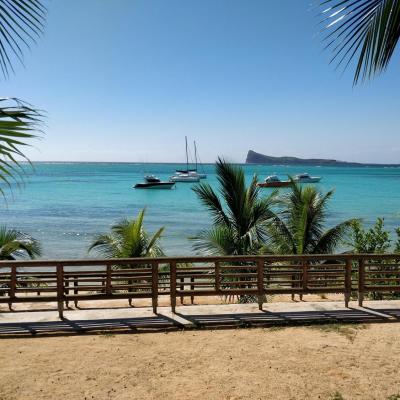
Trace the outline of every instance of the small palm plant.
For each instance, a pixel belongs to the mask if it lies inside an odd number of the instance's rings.
[[[253,176],[250,185],[246,187],[244,172],[241,168],[228,163],[219,157],[215,167],[219,184],[219,193],[216,193],[208,183],[201,183],[192,189],[213,217],[213,226],[209,229],[203,231],[198,235],[192,238],[195,250],[212,255],[235,255],[258,254],[266,238],[267,224],[274,214],[271,209],[276,197],[276,191],[269,196],[261,198],[260,190],[257,186],[257,176]]]
[[[159,244],[159,241],[164,230],[164,227],[160,228],[152,237],[146,232],[143,226],[143,222],[146,209],[142,209],[135,220],[123,219],[119,222],[111,227],[111,232],[108,234],[104,234],[97,236],[87,251],[96,250],[100,256],[107,258],[125,258],[148,257],[156,257],[163,256],[164,254]],[[114,265],[113,269],[126,269],[138,267],[135,265],[123,264],[125,265]],[[134,281],[128,279],[127,283],[130,287]],[[132,305],[132,298],[129,298],[129,305]],[[129,288],[127,292],[132,292],[133,288]]]
[[[0,228],[0,260],[15,260],[21,258],[28,258],[33,259],[37,257],[41,256],[41,247],[39,241],[33,238],[29,235],[14,229],[9,229],[3,224]]]
[[[345,237],[355,220],[350,219],[328,229],[325,229],[329,201],[332,197],[335,191],[331,190],[324,194],[320,192],[313,186],[309,186],[303,187],[293,182],[290,191],[278,198],[277,203],[281,209],[273,218],[273,223],[269,225],[268,230],[269,239],[268,242],[268,250],[273,253],[278,254],[324,254],[334,252]]]
[[[164,255],[163,251],[159,244],[159,241],[164,230],[164,227],[160,228],[152,237],[146,232],[143,225],[145,210],[144,208],[139,213],[136,219],[123,219],[111,227],[111,232],[108,234],[102,234],[97,236],[87,251],[97,250],[98,254],[105,258],[124,258],[147,257],[156,257]]]
[[[273,223],[270,224],[268,230],[269,238],[266,251],[277,254],[291,254],[295,255],[306,254],[324,254],[334,252],[345,237],[355,220],[348,220],[330,228],[325,229],[329,201],[333,195],[332,190],[324,194],[320,193],[314,186],[306,186],[304,188],[292,181],[291,190],[279,198],[278,202],[280,209],[273,219]],[[296,275],[291,278],[296,279]]]
[[[267,197],[260,197],[260,190],[257,186],[257,176],[253,176],[249,186],[246,185],[243,169],[228,163],[219,158],[216,164],[216,171],[219,184],[219,193],[215,192],[209,184],[201,183],[193,189],[202,203],[209,211],[213,218],[213,226],[193,238],[195,250],[212,255],[248,255],[261,253],[266,236],[268,223],[274,215],[271,209],[275,198],[276,192]],[[227,288],[239,288],[232,280],[249,281],[241,285],[242,288],[254,288],[254,279],[250,278],[253,266],[245,262],[239,263],[229,263],[244,267],[237,270],[225,271],[227,276],[221,277],[221,286]],[[240,295],[239,302],[256,302],[256,296]],[[240,273],[241,277],[233,278],[228,276],[236,275]]]

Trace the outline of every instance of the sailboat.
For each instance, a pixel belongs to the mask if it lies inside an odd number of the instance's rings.
[[[196,141],[194,141],[195,159],[195,171],[201,180],[202,179],[208,178],[206,177],[208,176],[204,173],[199,173],[198,170],[198,161],[197,150]]]
[[[188,148],[187,140],[187,136],[185,136],[185,140],[186,160],[186,170],[176,170],[176,174],[170,177],[170,181],[173,182],[199,182],[200,178],[196,171],[194,170],[189,170]]]
[[[194,144],[195,158],[195,169],[189,169],[188,162],[188,151],[187,138],[185,135],[186,153],[186,169],[184,170],[176,170],[176,175],[180,175],[184,174],[185,175],[196,176],[200,178],[200,179],[204,179],[208,176],[204,173],[199,173],[198,170],[198,163],[197,148],[195,140],[193,143]]]

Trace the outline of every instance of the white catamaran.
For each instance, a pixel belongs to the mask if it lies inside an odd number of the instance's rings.
[[[198,173],[198,165],[197,148],[196,143],[194,140],[195,158],[195,169],[189,169],[188,147],[187,140],[187,136],[185,136],[186,154],[186,170],[176,170],[176,173],[170,177],[170,181],[175,182],[199,182],[200,179],[204,179],[208,176],[203,173]]]

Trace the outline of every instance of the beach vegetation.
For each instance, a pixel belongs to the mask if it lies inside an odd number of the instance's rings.
[[[400,253],[400,227],[395,230],[397,237],[393,246],[391,236],[389,231],[384,228],[384,218],[377,218],[375,224],[367,230],[360,221],[356,221],[353,223],[347,239],[346,244],[350,247],[351,252],[365,254],[383,254],[389,252]],[[397,279],[396,268],[393,269],[393,274],[386,273],[392,268],[391,264],[393,260],[369,260],[370,265],[376,264],[376,273],[369,275],[370,278],[376,280],[375,285],[379,286],[382,282],[378,279]],[[398,298],[400,293],[392,292],[382,293],[380,292],[370,292],[366,295],[373,300],[380,300],[384,298]],[[382,267],[387,271],[383,275],[379,272]]]
[[[107,258],[125,258],[148,257],[159,257],[164,255],[160,242],[164,227],[159,228],[152,236],[144,229],[144,223],[145,209],[142,209],[135,219],[123,219],[112,226],[110,232],[106,234],[101,234],[94,238],[93,242],[89,247],[88,252],[95,251],[102,257]]]
[[[40,242],[29,235],[25,233],[19,231],[15,229],[9,229],[4,225],[0,225],[0,260],[14,260],[27,258],[32,259],[41,256],[42,252]]]
[[[330,228],[326,228],[326,222],[329,204],[334,192],[331,190],[323,194],[314,186],[307,186],[303,187],[293,182],[288,192],[284,193],[278,197],[277,202],[279,209],[274,215],[270,224],[268,224],[267,237],[267,252],[278,254],[320,254],[333,253],[342,242],[355,220],[351,219],[340,223]]]
[[[253,176],[249,185],[246,185],[244,171],[239,166],[233,165],[218,157],[216,164],[216,171],[219,187],[217,192],[207,183],[201,183],[193,188],[196,195],[212,216],[213,224],[210,228],[202,231],[196,236],[191,238],[194,242],[193,249],[203,254],[212,255],[246,255],[259,254],[262,250],[266,238],[268,224],[274,214],[272,209],[276,196],[276,192],[263,198],[257,185],[257,175]],[[252,272],[249,268],[249,264],[245,262],[234,263],[235,266],[243,266],[243,269],[230,271],[234,275],[238,273],[245,274]],[[238,288],[232,282],[240,278],[225,277],[220,286],[227,288]],[[252,295],[239,295],[238,299],[239,303],[257,302],[257,297]],[[245,288],[252,286],[252,282],[246,283],[242,276],[240,287]]]
[[[391,246],[390,233],[384,229],[384,219],[378,217],[374,225],[368,229],[364,227],[361,221],[357,220],[352,222],[348,237],[346,240],[346,244],[350,247],[351,251],[357,253],[376,253],[381,254],[386,252]],[[399,246],[398,242],[396,246]]]
[[[210,213],[213,223],[211,228],[202,231],[196,236],[191,238],[194,242],[193,247],[195,251],[209,255],[235,255],[258,254],[262,249],[267,237],[268,225],[274,215],[272,208],[275,202],[277,191],[265,197],[261,196],[260,190],[257,186],[258,178],[255,174],[247,187],[243,169],[227,162],[223,158],[218,158],[216,165],[217,180],[219,185],[217,192],[207,183],[201,183],[195,186],[193,190],[201,202]]]

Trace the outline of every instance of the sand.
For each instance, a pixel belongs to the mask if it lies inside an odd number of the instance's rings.
[[[400,323],[387,324],[353,325],[328,325],[324,326],[177,332],[115,335],[111,334],[13,339],[0,339],[1,366],[0,371],[0,400],[26,399],[232,399],[396,399],[395,395],[400,394]]]

